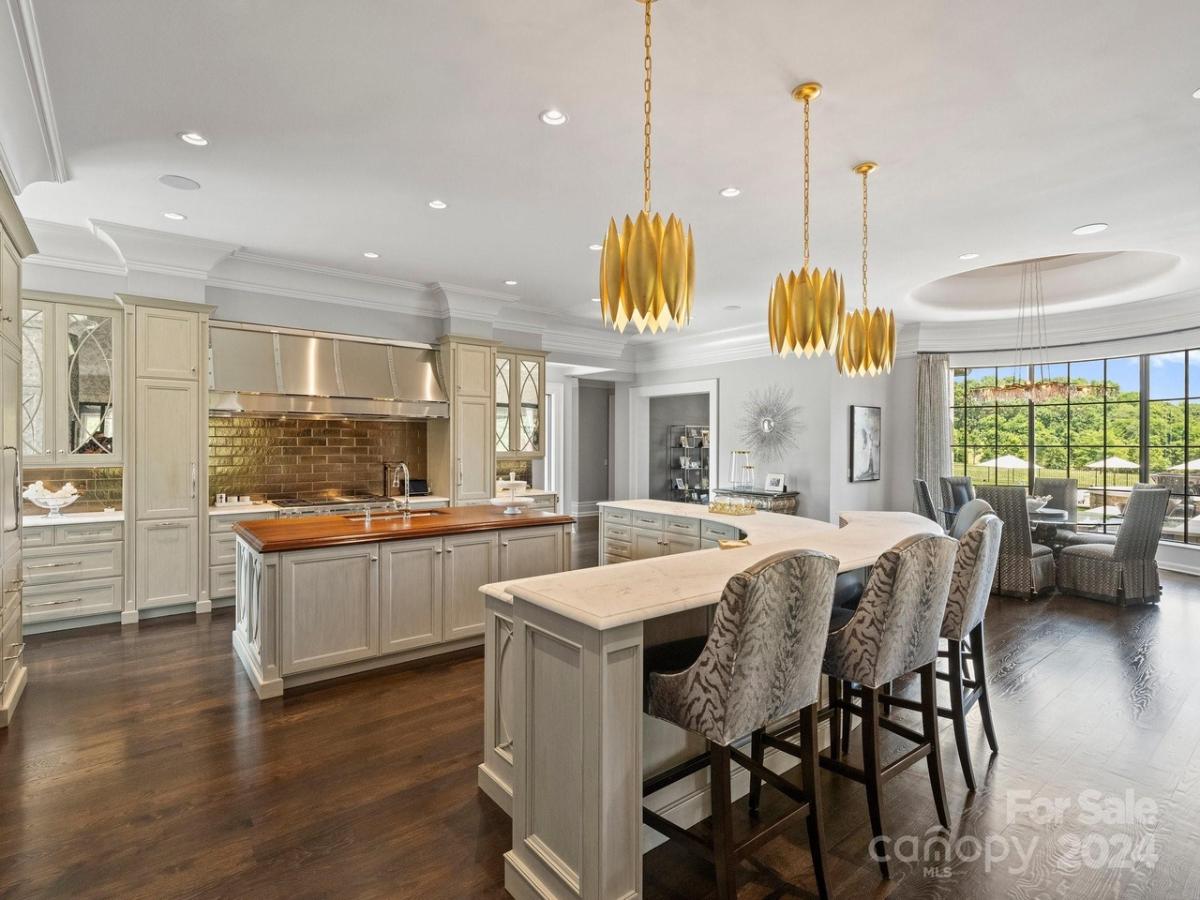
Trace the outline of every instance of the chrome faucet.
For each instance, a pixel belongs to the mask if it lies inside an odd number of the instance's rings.
[[[411,515],[410,472],[406,462],[402,461],[396,464],[403,475],[404,496],[403,519],[408,520]],[[399,486],[399,481],[400,473],[393,470],[392,481],[392,487],[395,488]]]

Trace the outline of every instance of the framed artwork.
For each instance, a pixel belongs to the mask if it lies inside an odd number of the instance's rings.
[[[764,486],[765,492],[778,493],[784,491],[785,487],[785,475],[768,473]]]
[[[881,411],[880,407],[858,406],[850,406],[850,482],[867,482],[880,480],[881,468]]]

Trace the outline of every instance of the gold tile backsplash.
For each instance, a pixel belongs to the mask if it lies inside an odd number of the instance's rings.
[[[73,483],[80,492],[80,498],[68,508],[67,512],[96,512],[108,507],[120,509],[122,505],[123,470],[119,467],[71,468],[54,468],[28,467],[23,470],[23,488],[39,480],[50,490],[55,490],[68,482]],[[26,500],[22,503],[22,515],[44,515],[48,512]]]
[[[426,477],[426,426],[424,422],[316,421],[247,417],[210,417],[209,422],[209,482],[210,502],[216,494],[249,495],[258,501],[289,497],[318,498],[348,491],[378,493],[382,488],[382,462],[387,461],[406,461],[413,477]]]
[[[516,479],[532,485],[532,460],[496,460],[496,480],[509,480],[512,473],[516,472]]]

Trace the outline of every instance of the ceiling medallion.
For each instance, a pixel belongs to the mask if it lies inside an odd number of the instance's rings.
[[[868,175],[878,167],[875,162],[863,162],[852,170],[862,178],[862,308],[847,312],[844,320],[835,356],[838,372],[849,377],[870,376],[892,372],[896,347],[896,327],[893,313],[880,307],[870,309],[868,298]]]
[[[769,299],[768,323],[772,351],[785,356],[790,352],[808,357],[834,352],[844,312],[844,289],[841,277],[831,268],[822,273],[816,268],[810,269],[810,227],[809,204],[810,168],[810,103],[820,94],[821,84],[805,83],[793,89],[792,98],[804,103],[803,146],[803,237],[804,263],[800,273],[789,272],[787,276],[777,275]]]
[[[678,329],[690,323],[694,283],[694,254],[692,233],[674,213],[664,221],[660,214],[651,213],[651,90],[652,85],[651,18],[652,0],[635,0],[645,6],[644,60],[643,207],[635,221],[626,215],[620,233],[615,219],[611,219],[602,249],[599,286],[603,320],[621,332],[630,322],[641,332],[648,328],[653,333],[665,330],[673,320]]]

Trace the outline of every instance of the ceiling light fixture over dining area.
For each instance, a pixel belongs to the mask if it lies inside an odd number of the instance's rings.
[[[878,166],[873,162],[862,162],[852,170],[861,177],[862,243],[862,307],[846,313],[841,326],[835,359],[839,373],[850,377],[875,375],[892,372],[896,346],[896,327],[893,313],[881,307],[870,309],[868,294],[868,177]]]

